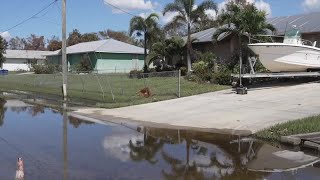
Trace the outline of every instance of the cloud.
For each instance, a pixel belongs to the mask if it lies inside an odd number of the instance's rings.
[[[7,31],[5,32],[0,32],[0,36],[2,36],[6,41],[10,40],[11,36],[9,32]]]
[[[114,6],[126,11],[144,10],[151,10],[155,9],[158,5],[158,3],[156,2],[152,2],[149,0],[145,1],[147,0],[104,0],[105,5],[111,4]],[[111,6],[113,14],[114,13],[123,13],[123,12],[116,8],[112,7]]]
[[[304,0],[302,4],[306,12],[307,11],[316,11],[320,10],[320,0]]]

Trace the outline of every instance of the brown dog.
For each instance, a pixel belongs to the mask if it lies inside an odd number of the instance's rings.
[[[149,88],[147,87],[142,89],[139,91],[139,96],[146,97],[144,98],[149,98],[151,96],[151,92]]]

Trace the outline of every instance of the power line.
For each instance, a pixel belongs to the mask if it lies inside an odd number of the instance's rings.
[[[57,2],[59,1],[57,0],[55,0],[49,4],[39,11],[30,17],[26,19],[11,27],[3,31],[4,32],[9,31],[23,24],[32,19],[37,17],[37,15],[41,14],[41,13]]]
[[[110,6],[123,12],[134,17],[135,17],[137,16],[125,10],[110,3],[106,1],[103,1]]]

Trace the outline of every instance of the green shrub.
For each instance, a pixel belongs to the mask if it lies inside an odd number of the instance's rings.
[[[197,81],[200,82],[206,82],[211,80],[212,72],[212,70],[208,67],[209,65],[208,63],[203,61],[200,61],[196,63],[193,63],[193,72],[196,77],[197,77]]]
[[[50,65],[52,64],[46,65],[41,65],[33,64],[32,66],[32,70],[33,70],[35,74],[51,74],[55,73],[57,68],[56,69],[56,65]]]
[[[216,84],[223,85],[230,85],[231,83],[231,71],[223,71],[219,72],[216,72],[212,74],[212,79],[211,81]]]
[[[181,74],[181,76],[186,76],[187,74],[187,68],[186,67],[182,67],[180,68]]]

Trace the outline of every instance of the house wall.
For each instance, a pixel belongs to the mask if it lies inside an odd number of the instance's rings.
[[[38,64],[44,64],[45,62],[45,60],[26,59],[18,59],[6,58],[6,60],[3,64],[3,69],[5,69],[11,71],[17,71],[19,70],[30,71],[32,62],[36,62]]]
[[[119,73],[128,72],[135,69],[139,70],[143,69],[144,59],[144,55],[127,54],[105,53],[83,53],[81,54],[72,54],[67,56],[69,66],[72,66],[80,63],[84,55],[88,55],[90,60],[91,60],[93,68],[99,73],[104,73],[115,72]],[[48,61],[53,64],[61,64],[61,56],[50,56],[52,57],[48,57]]]
[[[221,62],[222,61],[228,61],[232,56],[234,51],[239,48],[238,38],[236,38],[235,36],[231,36],[227,38],[214,44],[211,42],[197,43],[193,43],[192,45],[193,49],[194,49],[201,52],[211,52],[215,54]]]

